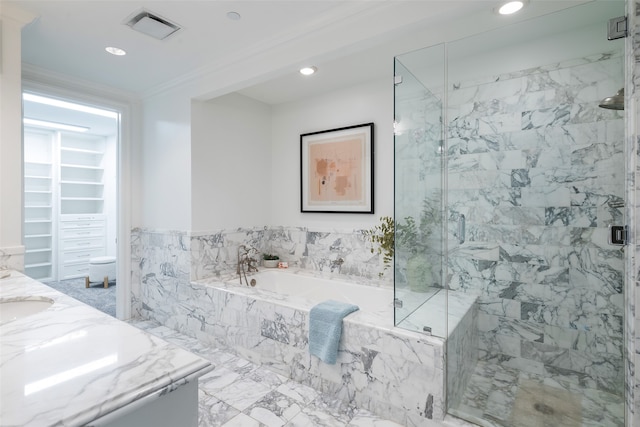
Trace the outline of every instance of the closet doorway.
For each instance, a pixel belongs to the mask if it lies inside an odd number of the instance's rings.
[[[116,305],[116,271],[118,216],[117,174],[120,127],[120,112],[25,91],[23,98],[24,190],[24,222],[25,274],[115,317]]]

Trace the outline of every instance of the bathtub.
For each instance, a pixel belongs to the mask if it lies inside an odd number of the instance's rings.
[[[164,319],[156,319],[168,326],[196,337],[204,343],[226,348],[277,373],[334,396],[345,404],[352,404],[404,425],[427,425],[443,419],[446,412],[445,339],[393,327],[393,289],[369,286],[348,281],[318,277],[304,270],[263,270],[246,278],[257,282],[254,287],[241,284],[237,276],[226,280],[203,279],[177,290],[165,291],[157,297],[162,299],[162,307],[172,307]],[[337,363],[329,366],[310,354],[308,347],[309,311],[316,304],[328,298],[358,305],[360,309],[344,319]],[[475,338],[475,303],[448,337],[448,354],[466,357],[472,352],[470,339]],[[463,374],[457,372],[457,387]]]
[[[267,270],[246,277],[250,280],[254,279],[256,284],[252,287],[245,284],[244,277],[241,284],[237,278],[226,282],[227,290],[252,296],[260,299],[285,303],[289,306],[308,311],[319,302],[330,299],[356,305],[360,310],[349,316],[349,320],[389,327],[393,327],[393,288],[367,286],[345,281],[329,279],[287,270]]]

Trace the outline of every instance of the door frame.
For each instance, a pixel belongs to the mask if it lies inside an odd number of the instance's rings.
[[[116,288],[116,318],[123,320],[133,317],[131,297],[132,293],[131,274],[131,244],[132,204],[131,157],[133,136],[139,133],[135,120],[139,106],[137,99],[128,93],[117,93],[114,97],[114,91],[87,84],[79,84],[66,78],[57,76],[53,79],[48,73],[32,70],[26,70],[23,66],[22,92],[26,91],[45,96],[57,98],[94,107],[117,111],[120,115],[116,165],[117,187],[117,245],[117,267],[116,280],[118,284]]]

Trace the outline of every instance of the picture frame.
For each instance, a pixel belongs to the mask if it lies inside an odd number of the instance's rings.
[[[303,134],[300,135],[300,151],[301,171],[300,175],[301,191],[301,212],[344,213],[374,213],[374,122]]]

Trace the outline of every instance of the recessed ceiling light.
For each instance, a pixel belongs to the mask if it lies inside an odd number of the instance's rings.
[[[515,13],[522,9],[524,6],[524,1],[508,1],[510,2],[503,3],[498,9],[498,13],[502,15],[507,15]]]
[[[300,73],[306,76],[308,76],[314,74],[317,70],[318,69],[314,66],[310,66],[312,67],[304,67],[299,70]]]
[[[226,15],[228,19],[236,21],[241,19],[241,15],[239,13],[232,11],[231,11],[226,14]]]
[[[106,47],[105,50],[109,53],[118,56],[122,56],[126,55],[126,51],[122,49],[115,47],[113,47],[109,46],[111,47]]]

